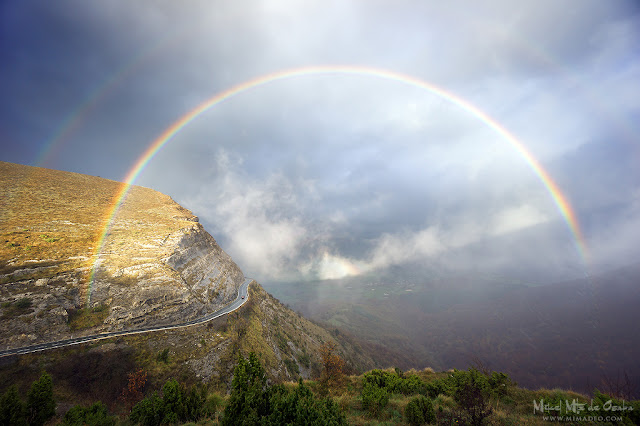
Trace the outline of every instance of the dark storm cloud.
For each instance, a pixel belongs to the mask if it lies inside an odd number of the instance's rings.
[[[348,64],[384,68],[421,78],[476,105],[513,133],[560,185],[574,205],[600,265],[615,263],[637,240],[629,229],[637,223],[637,171],[640,62],[637,43],[640,18],[634,2],[569,1],[517,2],[495,0],[482,2],[282,1],[237,2],[109,1],[22,2],[2,5],[0,80],[3,160],[31,163],[75,111],[84,111],[49,162],[52,167],[121,179],[151,142],[174,121],[210,97],[238,83],[277,70],[314,64]],[[435,94],[400,82],[362,75],[301,75],[261,86],[231,98],[204,113],[172,138],[142,173],[138,183],[166,192],[193,211],[249,275],[280,279],[302,277],[333,277],[413,262],[438,262],[452,269],[480,263],[499,271],[529,262],[533,270],[544,259],[557,259],[555,269],[562,276],[579,269],[575,252],[566,252],[575,243],[552,198],[528,162],[503,138],[477,118]]]

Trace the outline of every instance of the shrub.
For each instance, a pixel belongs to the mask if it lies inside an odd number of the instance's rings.
[[[159,362],[168,363],[169,359],[169,349],[167,348],[158,353],[156,359]]]
[[[32,305],[32,300],[26,297],[20,299],[16,302],[15,307],[19,309],[26,309],[31,307]]]
[[[513,383],[507,374],[503,373],[496,372],[492,372],[491,376],[488,376],[488,382],[491,389],[491,393],[499,397],[505,396],[507,394],[509,387],[516,385]]]
[[[63,425],[81,426],[85,425],[94,426],[113,426],[116,422],[116,417],[108,415],[107,407],[100,401],[99,401],[88,407],[80,405],[77,405],[72,408],[64,415]]]
[[[474,370],[477,374],[473,373],[465,376],[460,376],[464,379],[458,385],[453,396],[455,400],[464,412],[468,423],[474,425],[480,425],[484,423],[484,419],[490,415],[492,410],[487,401],[488,386],[486,380],[486,376]]]
[[[223,406],[224,402],[223,397],[216,393],[208,396],[204,404],[202,413],[204,417],[214,418],[218,410]]]
[[[310,389],[299,378],[298,385],[293,391],[289,391],[281,385],[277,385],[270,388],[266,391],[269,395],[269,411],[267,417],[262,419],[263,424],[277,425],[286,424],[323,425],[346,425],[346,419],[341,413],[339,407],[329,398],[319,400],[315,398]]]
[[[311,360],[309,355],[305,352],[303,354],[299,355],[298,359],[299,361],[304,367],[309,368],[311,364]]]
[[[435,413],[433,407],[432,401],[423,396],[419,396],[412,399],[407,405],[404,412],[406,421],[411,425],[421,425],[427,423],[435,423],[436,419]]]
[[[151,396],[144,399],[137,403],[132,410],[129,418],[132,423],[137,424],[141,424],[145,426],[151,426],[160,425],[164,418],[164,412],[162,400],[155,391]]]
[[[293,375],[299,375],[299,369],[298,365],[294,360],[288,359],[284,359],[284,363],[288,371]]]
[[[196,421],[200,420],[203,414],[203,409],[205,401],[205,396],[204,391],[198,392],[195,387],[190,388],[188,391],[174,379],[166,382],[162,389],[162,397],[155,393],[136,404],[133,408],[129,419],[134,423],[140,423],[144,425],[158,425],[160,424]]]
[[[627,407],[627,410],[617,411],[612,414],[623,418],[623,424],[633,424],[637,425],[640,424],[640,400],[631,401],[625,401],[618,399],[606,394],[602,393],[597,389],[595,389],[592,404],[594,406],[598,406],[603,410],[607,407]]]
[[[444,384],[444,380],[436,380],[426,384],[424,388],[424,394],[430,398],[436,398],[438,395],[446,393]]]
[[[406,375],[396,368],[396,371],[392,372],[381,370],[373,370],[367,373],[365,373],[363,377],[366,382],[385,389],[390,393],[399,393],[405,395],[412,395],[426,392],[426,385],[416,374],[410,374]]]
[[[262,424],[269,425],[292,424],[319,425],[345,425],[346,421],[336,404],[330,399],[317,400],[310,389],[299,379],[298,386],[293,390],[289,390],[281,385],[267,386],[265,372],[254,353],[250,353],[248,360],[241,356],[234,370],[233,387],[229,401],[225,409],[221,424],[226,425],[247,424]]]
[[[252,352],[249,356],[248,360],[239,354],[238,363],[234,370],[234,375],[232,381],[232,391],[227,406],[225,407],[224,414],[221,425],[232,425],[244,422],[256,421],[266,413],[267,407],[267,401],[265,392],[267,383],[265,373],[256,355]]]
[[[384,387],[381,387],[364,380],[362,392],[362,403],[363,409],[367,410],[371,415],[376,416],[385,408],[389,401],[389,394]]]

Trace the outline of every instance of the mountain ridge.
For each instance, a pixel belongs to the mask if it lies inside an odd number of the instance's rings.
[[[5,325],[0,332],[0,345],[4,349],[108,331],[184,322],[214,311],[236,296],[238,286],[245,280],[242,271],[207,232],[192,212],[177,204],[168,196],[151,189],[133,186],[113,220],[101,251],[93,258],[95,246],[104,232],[104,218],[124,184],[96,177],[0,162],[0,195],[4,219],[0,226],[0,315]],[[150,386],[156,385],[171,377],[179,377],[186,383],[206,385],[225,392],[230,389],[233,367],[239,354],[259,353],[271,380],[278,381],[316,377],[322,369],[320,350],[323,344],[335,344],[336,352],[347,361],[350,371],[365,371],[379,365],[371,356],[371,346],[363,347],[354,337],[328,330],[290,310],[253,281],[249,288],[247,303],[233,313],[193,327],[118,337],[25,355],[3,357],[0,363],[1,391],[12,382],[22,387],[45,367],[60,385],[60,394],[67,399],[83,400],[100,399],[115,407],[129,374],[141,369],[147,372]],[[95,276],[89,298],[90,273],[95,264]],[[396,356],[390,351],[382,350],[383,357]]]

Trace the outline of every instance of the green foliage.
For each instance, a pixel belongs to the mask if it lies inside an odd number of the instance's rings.
[[[63,422],[64,425],[77,426],[89,425],[90,426],[113,426],[116,422],[116,416],[109,416],[107,408],[100,400],[89,407],[81,405],[77,405],[72,408],[65,414]]]
[[[14,425],[19,426],[27,424],[26,419],[26,405],[20,398],[18,394],[17,387],[13,384],[0,398],[0,425]]]
[[[293,360],[286,358],[288,359],[284,359],[284,363],[288,371],[293,374],[298,375],[299,373],[299,368],[296,362]]]
[[[369,383],[378,387],[386,389],[388,393],[393,394],[413,395],[414,394],[425,393],[426,389],[426,384],[415,374],[405,375],[401,370],[397,369],[393,372],[381,370],[373,370],[370,372],[364,374],[363,381]]]
[[[410,400],[406,407],[404,412],[405,418],[408,424],[414,426],[425,424],[434,423],[437,421],[433,407],[432,401],[421,395]]]
[[[208,396],[204,404],[203,409],[203,416],[209,418],[214,418],[219,409],[224,405],[224,401],[223,397],[216,393]]]
[[[167,348],[159,352],[156,358],[157,361],[165,363],[165,364],[169,362],[169,349]]]
[[[255,353],[251,352],[248,360],[239,354],[237,365],[234,370],[234,376],[232,382],[232,391],[222,419],[222,425],[247,424],[254,424],[268,412],[268,401],[266,393],[267,382],[265,373]]]
[[[311,364],[311,360],[309,355],[305,352],[298,356],[298,360],[305,368],[309,368]]]
[[[311,391],[300,379],[297,387],[293,390],[289,390],[281,385],[268,386],[264,370],[254,353],[250,353],[248,360],[241,356],[235,369],[232,383],[233,389],[228,403],[225,409],[221,424],[226,425],[270,425],[293,424],[318,425],[345,425],[346,421],[336,404],[330,399],[317,400]]]
[[[130,421],[135,424],[141,424],[145,426],[151,426],[160,425],[164,418],[164,411],[162,398],[159,397],[157,393],[154,392],[151,396],[143,399],[134,406],[129,417]]]
[[[45,372],[44,372],[38,381],[33,382],[30,390],[27,395],[27,413],[30,426],[31,425],[41,426],[49,419],[55,415],[55,411],[56,403],[53,394],[53,386],[51,376]]]
[[[433,381],[425,385],[423,393],[431,398],[435,398],[440,394],[444,394],[455,398],[456,392],[467,383],[473,383],[475,387],[479,388],[486,397],[491,396],[502,397],[506,395],[511,387],[515,386],[507,374],[503,373],[494,372],[489,376],[472,367],[467,370],[454,370],[445,378]]]
[[[623,420],[623,424],[627,424],[640,425],[640,400],[631,401],[625,401],[612,397],[609,395],[602,393],[597,389],[595,389],[591,405],[600,407],[601,410],[606,410],[607,407],[629,407],[625,410],[614,411],[609,411],[610,415],[620,416]]]
[[[68,322],[71,329],[74,330],[80,330],[95,327],[101,325],[108,316],[110,311],[106,305],[98,305],[94,307],[86,307],[69,312]]]
[[[15,304],[15,307],[19,309],[26,309],[31,307],[32,305],[32,300],[27,297],[19,299]]]
[[[371,415],[376,416],[385,408],[389,401],[389,394],[385,387],[380,387],[367,381],[363,381],[362,398],[362,405],[364,409],[368,411]]]
[[[133,408],[129,419],[134,423],[139,423],[147,426],[181,422],[198,421],[203,417],[206,395],[203,388],[199,393],[194,386],[188,390],[174,379],[166,382],[162,390],[162,397],[155,393],[136,404]]]
[[[25,297],[13,302],[4,302],[1,307],[5,309],[2,316],[3,319],[8,319],[22,315],[28,313],[28,309],[32,307],[32,302],[30,298]]]
[[[513,386],[515,386],[515,383],[513,383],[507,374],[498,372],[492,372],[491,376],[488,376],[488,381],[492,394],[496,396],[501,397],[507,395],[508,389]]]
[[[435,398],[441,394],[446,394],[444,383],[444,380],[436,380],[426,384],[424,390],[424,394],[430,398]]]
[[[297,424],[295,425],[347,425],[346,420],[340,411],[338,406],[329,398],[320,400],[316,399],[310,389],[299,379],[297,387],[292,391],[288,391],[285,387],[278,385],[269,388],[267,392],[269,395],[269,415],[265,418],[261,419],[261,424],[268,425]]]
[[[464,412],[467,423],[474,425],[480,425],[484,423],[484,419],[490,415],[492,410],[488,403],[488,396],[491,389],[488,381],[487,376],[472,368],[468,372],[458,371],[451,375],[456,385],[453,395],[454,399]]]

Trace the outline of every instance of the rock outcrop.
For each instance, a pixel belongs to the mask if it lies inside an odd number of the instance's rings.
[[[95,177],[0,162],[0,199],[2,215],[0,226],[0,316],[4,325],[0,333],[0,348],[9,348],[98,332],[188,321],[222,307],[234,298],[244,278],[240,269],[205,230],[194,215],[167,196],[151,189],[133,186],[122,204],[114,210],[125,184]]]

